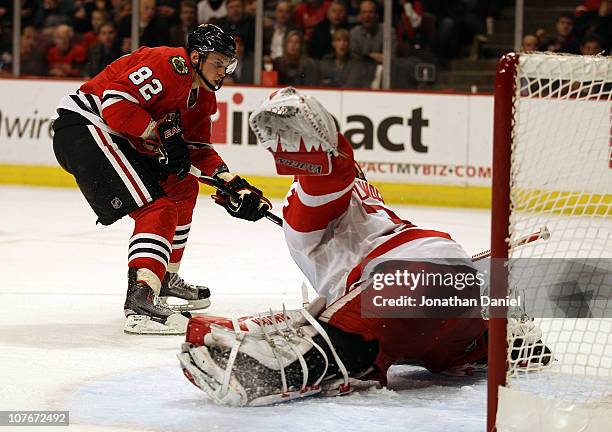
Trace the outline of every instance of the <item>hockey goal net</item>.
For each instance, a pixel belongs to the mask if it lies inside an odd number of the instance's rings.
[[[491,284],[495,296],[523,297],[519,308],[498,309],[490,320],[488,419],[487,431],[597,431],[612,430],[612,234],[612,58],[546,54],[511,54],[502,57],[498,65],[495,88],[492,223],[492,259],[504,259],[504,276]],[[546,345],[552,352],[553,360],[543,365],[542,350],[520,349],[523,343],[513,331],[517,322],[512,319],[533,321],[542,331],[540,348]],[[550,230],[550,239],[513,248],[517,240],[545,226]]]

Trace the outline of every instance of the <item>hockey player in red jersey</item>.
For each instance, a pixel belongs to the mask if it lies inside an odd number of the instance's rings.
[[[386,372],[393,363],[409,360],[436,372],[450,370],[486,358],[486,326],[478,307],[461,308],[442,317],[432,317],[424,310],[424,317],[390,317],[384,309],[377,310],[366,307],[374,292],[375,275],[402,269],[413,272],[436,271],[451,275],[476,273],[469,256],[447,233],[420,228],[396,215],[384,202],[378,190],[366,181],[354,160],[352,148],[343,135],[337,132],[333,118],[314,98],[304,96],[289,87],[272,94],[250,118],[250,124],[262,145],[273,153],[278,173],[295,175],[283,209],[285,238],[292,256],[319,295],[309,308],[297,311],[277,311],[239,319],[196,317],[191,319],[179,359],[186,377],[220,403],[238,405],[264,405],[312,395],[346,393],[363,384],[386,384]],[[450,294],[442,286],[415,286],[415,292],[433,297]],[[478,286],[463,290],[466,297],[480,296]]]
[[[150,334],[183,334],[189,315],[185,310],[206,308],[210,303],[208,288],[187,283],[177,274],[187,240],[199,188],[197,180],[188,174],[192,165],[206,175],[222,180],[239,198],[218,194],[215,200],[233,216],[254,221],[260,219],[271,206],[260,191],[229,171],[221,158],[211,146],[211,115],[217,111],[215,93],[221,87],[224,79],[236,66],[235,44],[232,38],[214,25],[202,25],[189,34],[186,48],[142,48],[113,62],[98,75],[61,100],[57,110],[59,116],[54,123],[54,151],[61,166],[74,176],[80,189],[103,225],[110,225],[127,214],[135,220],[135,228],[129,242],[128,261],[128,289],[124,309],[127,320],[124,330],[129,333]],[[187,300],[187,305],[174,306],[165,301],[169,296]]]

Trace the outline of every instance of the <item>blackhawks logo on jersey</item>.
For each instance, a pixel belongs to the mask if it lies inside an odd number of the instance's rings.
[[[180,75],[187,75],[189,72],[188,67],[186,63],[186,60],[181,56],[172,56],[169,60],[170,63],[173,67],[175,72]]]

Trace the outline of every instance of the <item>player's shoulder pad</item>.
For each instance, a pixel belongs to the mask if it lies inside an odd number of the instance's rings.
[[[181,47],[161,47],[163,51],[164,60],[166,61],[168,66],[172,73],[180,77],[187,77],[191,78],[191,68],[188,56],[185,49]]]
[[[191,85],[191,73],[192,69],[185,49],[181,47],[171,47],[161,46],[163,47],[147,48],[143,53],[144,61],[150,65],[153,69],[165,83],[172,82],[178,83],[183,81]]]

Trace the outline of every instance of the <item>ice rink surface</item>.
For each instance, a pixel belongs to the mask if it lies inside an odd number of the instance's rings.
[[[485,429],[486,377],[452,378],[434,375],[417,367],[396,366],[391,369],[389,388],[327,399],[321,398],[265,408],[228,408],[214,405],[183,377],[176,358],[183,336],[131,336],[123,333],[123,305],[126,288],[126,265],[127,245],[133,222],[127,217],[110,227],[95,227],[95,216],[77,190],[0,186],[0,267],[2,278],[0,289],[0,410],[70,410],[70,431],[286,431],[347,431],[479,432]],[[195,212],[181,273],[186,280],[206,284],[212,289],[212,305],[205,313],[217,315],[243,315],[278,307],[298,308],[301,304],[300,287],[304,279],[287,252],[281,229],[265,219],[255,224],[234,219],[202,195]],[[393,206],[402,217],[420,226],[449,232],[471,254],[487,249],[489,241],[489,211]],[[23,427],[28,432],[50,428]],[[276,202],[275,213],[280,214],[281,202]]]

